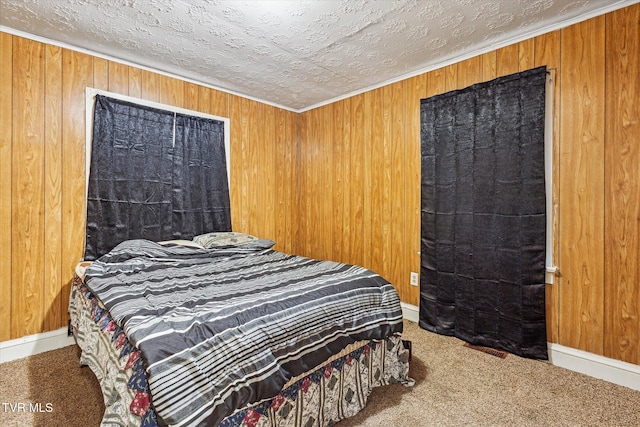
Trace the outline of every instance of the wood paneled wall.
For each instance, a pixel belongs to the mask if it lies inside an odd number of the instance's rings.
[[[81,258],[84,230],[85,140],[84,87],[90,86],[231,118],[231,198],[234,229],[276,240],[278,250],[363,265],[392,280],[404,302],[419,304],[419,289],[409,285],[409,273],[420,271],[420,182],[419,99],[541,65],[555,70],[554,109],[554,160],[555,264],[561,269],[555,285],[547,287],[548,337],[550,341],[640,365],[640,107],[640,5],[633,6],[299,114],[140,69],[0,32],[0,302],[0,341],[65,326],[69,285],[75,263]]]
[[[640,79],[640,5],[633,6],[512,45],[437,70],[302,113],[300,169],[299,252],[306,255],[364,265],[392,281],[404,302],[419,305],[419,288],[409,286],[409,272],[419,272],[420,186],[419,99],[541,65],[555,70],[554,108],[554,179],[553,200],[556,217],[554,258],[560,272],[555,285],[547,287],[548,339],[552,342],[640,365]]]
[[[85,87],[91,87],[231,118],[231,199],[233,229],[277,240],[277,249],[292,253],[295,241],[297,175],[298,114],[195,84],[63,48],[0,32],[0,342],[66,326],[69,291],[75,265],[82,258],[85,221]]]

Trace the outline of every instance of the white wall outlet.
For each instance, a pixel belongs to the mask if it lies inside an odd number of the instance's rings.
[[[410,275],[410,285],[413,286],[419,286],[419,274],[415,272],[411,272]]]

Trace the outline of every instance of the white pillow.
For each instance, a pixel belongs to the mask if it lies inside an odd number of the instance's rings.
[[[236,232],[213,232],[195,236],[192,241],[207,249],[224,246],[239,246],[259,240],[257,237],[247,234]]]

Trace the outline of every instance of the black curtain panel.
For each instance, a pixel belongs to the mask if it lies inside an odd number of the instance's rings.
[[[171,232],[173,141],[174,113],[97,95],[96,97],[88,188],[85,259],[92,260],[107,252],[124,240],[142,238],[153,240],[165,240],[173,238]]]
[[[173,239],[191,239],[193,236],[211,231],[231,231],[230,202],[226,162],[224,126],[224,122],[203,118],[176,114],[173,184],[174,203],[173,208]]]
[[[457,337],[473,344],[502,349],[524,357],[547,359],[545,315],[545,248],[546,216],[544,150],[545,93],[546,69],[542,67],[421,100],[421,149],[422,153],[420,326],[430,331]]]
[[[96,99],[87,201],[87,215],[85,260],[94,260],[106,253],[122,241],[141,238],[156,241],[180,238],[187,239],[205,232],[231,230],[231,220],[224,140],[224,125],[222,121],[184,115],[98,95]]]

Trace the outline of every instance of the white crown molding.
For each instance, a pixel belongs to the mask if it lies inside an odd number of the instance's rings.
[[[618,0],[596,10],[532,31],[528,31],[489,46],[473,50],[464,54],[455,56],[410,73],[355,91],[313,105],[298,109],[293,108],[256,98],[249,95],[235,92],[208,84],[192,79],[103,54],[69,44],[0,25],[0,31],[37,41],[84,53],[97,57],[135,67],[188,82],[193,83],[276,107],[297,113],[301,113],[313,109],[400,81],[440,68],[522,41],[553,31],[635,4],[640,0]]]
[[[385,81],[381,83],[315,104],[298,110],[297,112],[300,113],[307,111],[345,99],[404,80],[466,60],[495,50],[504,47],[573,25],[587,20],[640,2],[640,0],[621,0],[613,3],[585,14],[545,27],[532,31],[524,32],[515,37],[510,38],[484,48],[474,50],[469,52],[437,63],[425,68],[402,75],[396,78]]]
[[[218,87],[199,81],[190,78],[143,65],[100,53],[73,45],[22,31],[5,26],[0,25],[0,31],[34,41],[59,47],[93,56],[99,58],[129,66],[137,68],[180,80],[186,82],[195,84],[219,91],[251,100],[296,113],[300,111],[286,106],[253,97],[249,95],[236,92],[226,89]]]

